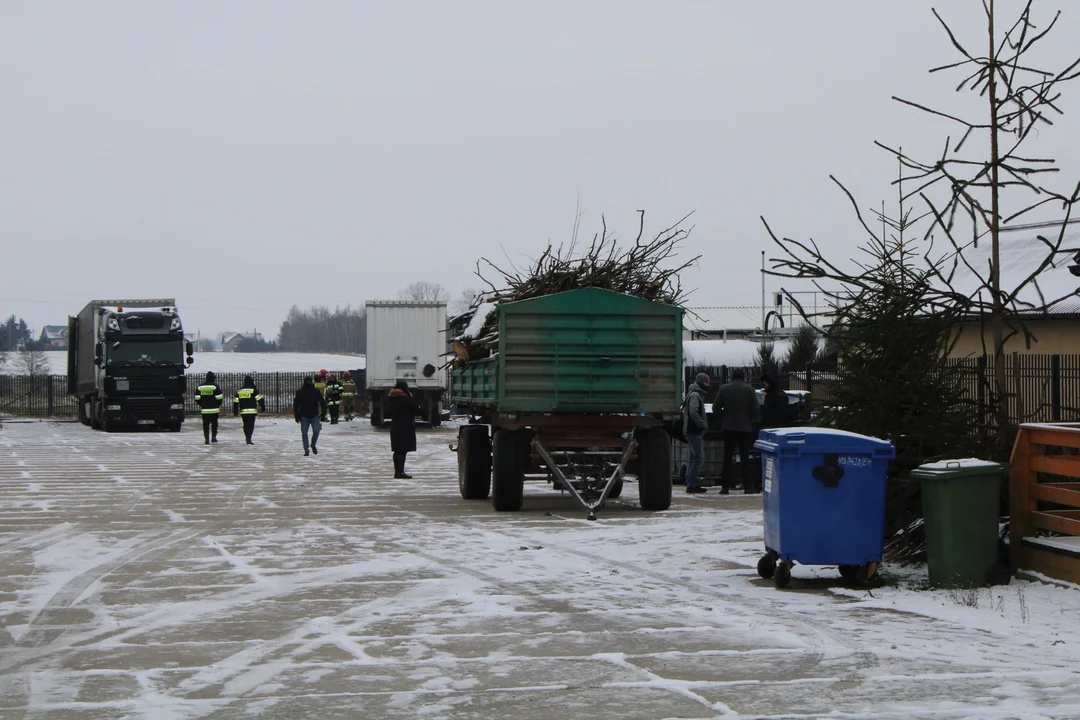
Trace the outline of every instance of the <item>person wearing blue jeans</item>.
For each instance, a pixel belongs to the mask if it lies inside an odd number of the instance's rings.
[[[703,459],[703,434],[707,428],[704,399],[706,390],[711,384],[709,376],[704,373],[699,373],[688,391],[683,404],[683,434],[689,447],[690,455],[686,475],[686,494],[703,494],[707,492],[700,484],[700,475]]]
[[[301,426],[304,455],[308,457],[311,453],[318,454],[317,443],[321,428],[320,416],[326,412],[327,407],[326,402],[321,392],[316,388],[312,377],[305,377],[301,388],[297,391],[294,401],[294,418]],[[312,431],[310,443],[310,454],[308,437],[309,427]]]

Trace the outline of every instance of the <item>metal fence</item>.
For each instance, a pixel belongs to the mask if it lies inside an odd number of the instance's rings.
[[[0,416],[19,417],[75,417],[78,413],[78,405],[74,397],[67,395],[67,377],[63,375],[0,375]],[[252,373],[216,373],[217,382],[224,392],[226,410],[231,412],[231,401],[247,375],[251,375],[263,396],[268,414],[291,415],[294,395],[308,372],[256,372]],[[185,395],[185,414],[194,416],[199,413],[192,390],[202,381],[203,374],[188,374],[188,391]],[[359,390],[354,407],[357,413],[367,413],[367,397],[363,390],[365,383],[365,371],[350,371]]]

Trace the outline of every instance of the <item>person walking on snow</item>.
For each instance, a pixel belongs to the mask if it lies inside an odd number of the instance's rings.
[[[413,479],[405,471],[406,454],[416,450],[415,416],[417,409],[406,381],[402,379],[397,381],[394,388],[388,392],[391,423],[391,449],[393,454],[394,470],[394,479]]]
[[[338,382],[335,374],[331,374],[327,383],[325,395],[330,417],[330,424],[338,424],[343,388]]]
[[[757,493],[756,484],[751,475],[751,464],[749,459],[754,427],[760,420],[760,407],[755,390],[744,381],[745,376],[742,369],[735,369],[732,374],[732,381],[721,386],[713,405],[713,413],[721,417],[721,427],[724,449],[722,472],[722,487],[719,494],[728,494],[734,486],[733,469],[733,457],[737,449],[740,455],[740,463],[742,470],[744,494]]]
[[[264,398],[259,392],[251,375],[246,375],[243,384],[236,394],[234,401],[234,415],[240,415],[243,423],[244,432],[247,444],[253,445],[253,432],[257,415],[260,411],[265,412]]]
[[[216,382],[216,375],[211,371],[206,374],[205,382],[196,388],[196,402],[200,408],[205,444],[217,443],[217,439],[220,410],[223,399],[223,392]]]
[[[689,447],[690,455],[685,478],[686,494],[702,494],[708,492],[700,484],[700,472],[703,460],[703,434],[707,428],[704,397],[707,389],[711,384],[709,376],[704,373],[699,373],[688,391],[683,404],[683,434]]]
[[[304,378],[302,386],[297,392],[294,399],[293,410],[295,421],[301,425],[303,450],[305,456],[310,456],[309,447],[308,430],[311,429],[310,451],[317,455],[317,441],[321,430],[320,417],[326,410],[326,404],[322,395],[316,387],[312,377],[308,376]]]

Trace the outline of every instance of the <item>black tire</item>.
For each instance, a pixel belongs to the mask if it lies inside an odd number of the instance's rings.
[[[99,430],[103,429],[101,402],[95,400],[91,401],[90,416],[90,426],[92,429]]]
[[[457,452],[459,483],[459,490],[462,498],[478,500],[486,499],[490,495],[492,467],[492,445],[487,425],[468,425],[460,428]]]
[[[81,424],[85,425],[89,425],[89,416],[87,411],[86,402],[80,398],[78,401],[78,419]]]
[[[787,561],[783,561],[777,565],[773,579],[775,587],[779,589],[785,589],[790,585],[791,575],[791,564]]]
[[[620,478],[614,482],[610,491],[607,498],[616,498],[620,497],[623,491],[624,487],[624,482],[622,478]]]
[[[857,574],[860,566],[852,565],[839,565],[838,568],[840,574],[843,579],[849,582],[855,582],[857,578]]]
[[[757,571],[760,577],[767,580],[773,578],[777,569],[777,564],[776,560],[771,553],[763,556],[759,560],[757,564]]]
[[[170,432],[181,432],[182,427],[182,423],[174,423],[168,427]]]
[[[671,446],[667,435],[662,428],[642,428],[635,433],[638,444],[638,477],[640,505],[643,509],[651,511],[661,511],[670,508],[672,497],[672,479]]]
[[[431,427],[439,427],[442,423],[440,410],[438,401],[432,401],[430,404],[428,414],[428,420]]]
[[[524,472],[520,438],[517,432],[501,429],[495,432],[492,442],[492,479],[491,494],[493,508],[498,511],[517,511],[521,509],[523,501]]]
[[[381,427],[383,423],[382,410],[381,403],[377,400],[372,400],[370,412],[370,422],[373,427]]]

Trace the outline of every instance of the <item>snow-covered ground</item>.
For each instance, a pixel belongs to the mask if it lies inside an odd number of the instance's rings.
[[[249,353],[219,352],[203,353],[195,353],[195,362],[190,371],[197,373],[211,370],[217,373],[230,372],[316,372],[321,369],[325,369],[329,372],[338,372],[365,368],[366,357],[359,355],[349,355],[318,353]],[[67,372],[67,352],[50,351],[46,353],[52,374],[63,374]],[[12,372],[13,368],[9,365],[7,371]]]
[[[504,514],[458,496],[453,427],[423,431],[408,465],[413,481],[393,480],[387,433],[358,422],[325,428],[318,456],[302,457],[295,423],[260,418],[253,447],[244,446],[238,421],[224,419],[220,445],[206,447],[194,422],[173,433],[104,434],[72,423],[3,423],[0,444],[0,718],[520,718],[909,717],[1080,718],[1080,588],[1015,579],[1010,585],[968,592],[927,591],[925,569],[884,567],[882,584],[869,590],[844,586],[834,568],[796,568],[791,589],[780,592],[753,571],[762,549],[759,497],[677,494],[671,511],[647,514],[637,507],[634,482],[591,523],[567,496],[529,484],[523,512]]]

